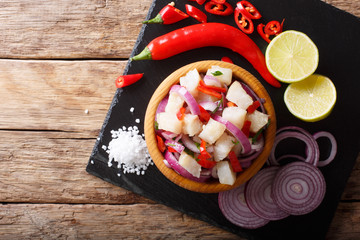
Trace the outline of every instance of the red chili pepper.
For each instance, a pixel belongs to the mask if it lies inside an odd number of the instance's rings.
[[[179,121],[180,119],[180,121],[184,119],[185,115],[185,113],[186,109],[183,107],[181,107],[177,113],[176,115],[178,119]]]
[[[260,102],[258,101],[254,101],[252,105],[250,105],[247,109],[247,113],[251,114],[252,113],[259,107],[260,107]]]
[[[223,98],[222,97],[222,95],[218,92],[207,87],[205,87],[201,85],[200,85],[196,88],[200,91],[208,95],[214,96],[215,97],[219,99]]]
[[[265,26],[264,30],[265,34],[272,35],[277,35],[282,31],[281,27],[282,29],[280,22],[274,20],[269,22],[265,25]]]
[[[167,147],[168,151],[173,153],[177,152],[175,149],[169,146]]]
[[[223,4],[227,1],[225,0],[212,0],[210,1],[218,4]]]
[[[164,152],[166,148],[165,144],[163,140],[160,136],[156,135],[157,143],[157,145],[160,151],[163,152]]]
[[[144,74],[142,73],[137,73],[139,74],[135,74],[123,75],[119,76],[115,81],[115,84],[117,88],[120,88],[128,86],[136,82],[142,78]]]
[[[230,63],[234,63],[233,62],[229,57],[225,56],[221,58],[221,61]]]
[[[155,18],[145,21],[142,22],[145,24],[155,23],[164,24],[172,24],[176,22],[180,21],[189,17],[187,14],[176,8],[170,3],[163,8]]]
[[[254,26],[252,20],[244,15],[237,7],[235,10],[234,18],[237,25],[243,32],[247,34],[251,34],[254,30]]]
[[[260,13],[250,2],[246,1],[241,1],[237,3],[237,7],[235,8],[238,8],[240,12],[242,12],[247,18],[252,19],[260,19],[262,17]]]
[[[203,122],[207,123],[208,122],[210,118],[210,114],[201,106],[199,104],[200,112],[199,119]]]
[[[227,101],[227,106],[230,107],[236,107],[238,106],[234,103],[229,101],[228,103]]]
[[[251,121],[246,120],[245,119],[244,124],[241,130],[248,138],[250,134],[250,131]]]
[[[267,42],[270,43],[271,39],[270,41],[270,36],[264,32],[264,27],[265,25],[261,23],[259,25],[258,23],[257,30],[257,31],[262,38]]]
[[[206,3],[205,6],[205,10],[210,13],[215,15],[226,16],[231,15],[233,12],[234,11],[232,6],[228,3],[224,1],[222,4],[212,0],[212,1]]]
[[[206,142],[202,139],[201,138],[200,150],[200,154],[197,158],[200,160],[198,162],[202,167],[207,168],[211,168],[215,166],[216,164],[216,162],[214,161],[208,160],[211,159],[211,154],[207,152],[206,147]]]
[[[243,170],[239,161],[234,151],[230,151],[229,155],[228,156],[230,160],[230,163],[234,172],[239,172],[243,171]]]
[[[281,87],[280,83],[271,75],[266,66],[264,55],[260,49],[248,36],[238,29],[229,25],[220,23],[206,23],[202,24],[197,24],[178,29],[153,39],[141,53],[131,58],[131,60],[143,60],[147,59],[160,60],[165,59],[183,52],[204,47],[224,47],[232,50],[238,53],[250,62],[253,66],[268,83],[275,87]]]
[[[217,92],[226,93],[227,91],[227,89],[225,88],[214,86],[210,85],[206,85],[204,81],[202,80],[200,80],[200,85],[209,89],[213,90]]]
[[[195,1],[200,5],[204,4],[206,1],[207,0],[188,0],[191,1]]]
[[[187,14],[188,14],[192,17],[198,21],[202,23],[206,23],[207,22],[207,18],[206,14],[199,9],[191,5],[187,4],[185,4]]]

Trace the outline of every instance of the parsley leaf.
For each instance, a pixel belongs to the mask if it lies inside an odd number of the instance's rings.
[[[219,76],[224,74],[220,71],[214,71],[216,72],[212,72],[213,77],[214,76]]]

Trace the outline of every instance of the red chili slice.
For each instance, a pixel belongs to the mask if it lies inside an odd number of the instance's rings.
[[[229,3],[225,2],[222,4],[219,3],[214,1],[210,1],[205,4],[205,10],[210,13],[215,15],[226,16],[230,15],[234,12],[233,8]]]
[[[260,108],[260,102],[258,101],[254,101],[252,105],[251,105],[247,108],[247,112],[250,114],[254,112],[255,112],[255,111],[259,106]]]
[[[203,122],[208,122],[210,118],[210,114],[201,106],[199,104],[200,112],[199,119]]]
[[[265,26],[264,30],[265,34],[272,35],[278,35],[282,30],[282,28],[280,22],[274,20],[269,22],[265,25]]]
[[[244,15],[237,7],[235,10],[234,18],[237,25],[243,32],[247,34],[251,34],[254,30],[254,26],[252,20]]]
[[[270,37],[269,35],[264,32],[264,27],[265,25],[261,23],[259,25],[258,23],[257,30],[257,31],[262,38],[267,42],[270,43],[270,41],[271,41],[269,37]]]
[[[234,151],[230,151],[229,155],[228,156],[230,160],[230,163],[232,167],[234,172],[239,172],[243,171],[242,167]]]
[[[152,19],[145,21],[142,22],[145,24],[157,23],[162,24],[172,24],[174,23],[182,20],[189,17],[187,14],[176,8],[171,4],[169,4],[164,7],[161,10],[157,16]]]
[[[187,4],[185,4],[187,14],[194,18],[198,21],[202,23],[206,23],[207,22],[207,18],[206,14],[199,9],[191,5]]]
[[[251,121],[245,120],[244,124],[241,130],[248,138],[250,134],[250,131]]]
[[[233,62],[229,57],[225,56],[221,58],[221,61],[230,63],[234,63]]]
[[[246,1],[241,1],[237,3],[237,7],[247,18],[252,19],[260,19],[262,17],[260,13],[250,2]]]
[[[160,136],[156,135],[157,143],[157,145],[160,151],[163,152],[164,152],[166,148],[165,144],[163,140]]]

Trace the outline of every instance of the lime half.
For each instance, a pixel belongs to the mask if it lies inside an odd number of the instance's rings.
[[[282,82],[290,83],[302,80],[314,73],[318,65],[319,57],[318,49],[311,39],[304,33],[292,30],[283,32],[274,38],[267,47],[265,55],[267,68],[273,76]]]
[[[309,122],[314,122],[323,119],[329,115],[333,108],[335,104],[337,96],[336,89],[332,81],[328,78],[324,76],[316,74],[314,74],[301,81],[289,84],[284,94],[284,100],[287,107],[292,114],[302,120]]]

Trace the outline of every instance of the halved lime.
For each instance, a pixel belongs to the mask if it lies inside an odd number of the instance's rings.
[[[305,34],[298,31],[290,30],[283,32],[274,38],[267,47],[265,55],[267,67],[271,74],[280,81],[288,83],[296,82],[304,79],[314,73],[318,65],[319,57],[318,49],[311,39]]]
[[[292,114],[302,120],[309,122],[314,122],[323,119],[329,115],[333,108],[335,104],[337,96],[336,88],[332,81],[328,78],[324,76],[318,74],[314,74],[301,81],[292,83],[288,86],[284,94],[284,100],[287,107]]]

